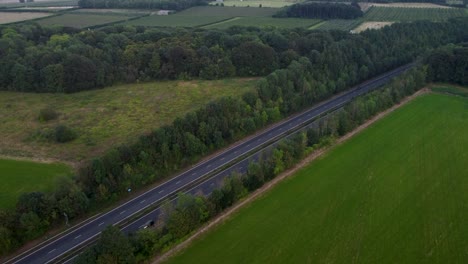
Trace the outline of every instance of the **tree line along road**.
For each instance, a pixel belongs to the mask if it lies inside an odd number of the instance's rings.
[[[86,221],[64,234],[60,234],[37,246],[7,261],[6,263],[46,263],[61,262],[74,257],[72,253],[90,243],[109,225],[118,225],[130,221],[132,217],[148,209],[153,205],[166,199],[183,190],[193,194],[201,192],[208,194],[215,188],[220,181],[235,171],[243,172],[247,169],[249,158],[239,160],[239,157],[245,157],[256,158],[252,154],[268,146],[289,134],[305,126],[317,118],[342,106],[356,97],[362,95],[380,87],[394,77],[399,75],[415,65],[409,64],[383,74],[358,85],[336,96],[270,127],[262,132],[227,149],[207,160],[199,163],[188,170],[154,188],[111,210]],[[122,228],[126,232],[131,232],[140,229],[146,222],[157,219],[159,213],[159,208],[157,208]],[[220,169],[225,169],[216,174]]]

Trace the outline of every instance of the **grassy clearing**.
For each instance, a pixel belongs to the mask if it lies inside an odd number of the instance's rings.
[[[190,263],[194,260],[205,263],[217,263],[220,259],[227,263],[465,263],[468,258],[468,224],[468,174],[466,163],[468,156],[468,99],[449,95],[429,94],[416,99],[383,119],[318,160],[312,163],[262,197],[240,211],[230,219],[195,242],[187,250],[167,261],[171,263]]]
[[[266,7],[279,8],[301,2],[303,1],[299,0],[252,0],[254,1],[248,0],[241,1],[237,0],[225,0],[224,3],[225,6],[248,7],[246,6],[254,7],[258,7],[262,4],[262,7]],[[211,2],[212,5],[218,3],[216,2]]]
[[[254,88],[255,79],[227,79],[212,81],[167,81],[115,86],[99,90],[89,91],[72,94],[29,94],[9,92],[0,92],[0,141],[0,155],[55,159],[76,162],[84,159],[88,159],[112,147],[134,139],[144,133],[170,123],[177,117],[198,108],[215,99],[224,96],[238,96]],[[31,137],[36,131],[52,128],[59,124],[63,124],[75,129],[80,136],[72,142],[61,144],[46,142]],[[58,119],[43,123],[38,121],[38,114],[40,110],[48,107],[55,109],[59,114]]]
[[[460,8],[411,8],[389,7],[373,7],[365,14],[364,19],[368,21],[409,21],[422,20],[441,21],[446,20],[453,17],[459,17],[467,15],[467,10]]]
[[[71,169],[67,166],[63,164],[50,164],[22,161],[0,159],[0,179],[2,183],[0,186],[0,209],[13,208],[17,200],[20,195],[26,192],[39,191],[48,191],[53,189],[54,185],[58,178],[68,176],[70,175]]]
[[[112,14],[80,14],[68,13],[63,15],[42,19],[37,21],[37,23],[43,26],[62,26],[79,28],[83,28],[115,22],[126,20],[130,17],[129,16]]]
[[[0,24],[5,24],[18,22],[41,18],[43,17],[47,17],[53,15],[52,13],[38,12],[0,12]]]
[[[246,26],[267,27],[290,28],[302,27],[306,27],[308,28],[320,22],[322,20],[314,19],[287,18],[281,18],[259,17],[236,17],[236,18],[229,20],[205,26],[204,28],[222,28],[220,29],[228,28],[232,26]]]

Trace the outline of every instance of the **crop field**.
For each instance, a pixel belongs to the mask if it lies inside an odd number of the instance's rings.
[[[216,16],[194,16],[176,15],[162,16],[154,15],[150,15],[152,16],[147,16],[137,19],[125,22],[124,23],[128,25],[141,26],[164,27],[196,27],[210,24],[218,22],[225,20],[230,19],[230,17]]]
[[[19,7],[23,6],[34,7],[38,7],[59,6],[77,6],[78,4],[78,0],[36,0],[33,2],[29,2],[25,1],[25,3],[20,3],[19,1],[15,0],[0,0],[0,7]]]
[[[222,29],[231,27],[232,26],[245,26],[268,27],[289,28],[304,27],[308,28],[320,22],[322,20],[314,19],[288,18],[282,18],[260,17],[235,17],[235,18],[224,21],[206,26],[203,28],[218,28]]]
[[[121,21],[129,19],[129,16],[122,15],[92,14],[76,14],[68,13],[63,15],[42,19],[37,21],[37,23],[43,26],[62,26],[78,28],[83,28],[115,22]]]
[[[279,8],[297,3],[302,2],[301,0],[270,0],[252,0],[254,1],[246,0],[242,1],[238,0],[226,0],[223,2],[225,6],[248,7],[246,6],[254,7],[258,7],[262,4],[262,7],[268,7]],[[216,2],[212,2],[211,4],[216,4]]]
[[[248,16],[261,17],[270,17],[279,10],[275,8],[269,8],[247,7],[229,7],[207,6],[196,6],[198,7],[193,7],[177,13],[176,12],[175,16],[214,16],[235,17],[240,16],[244,17]]]
[[[46,17],[53,15],[54,14],[42,12],[0,12],[0,24],[5,24],[24,21]]]
[[[458,8],[411,8],[389,7],[371,7],[364,17],[365,21],[410,21],[421,20],[442,21],[454,17],[466,16],[468,14],[466,9]]]
[[[172,15],[164,16],[153,15],[144,17],[134,20],[125,22],[125,24],[131,25],[146,26],[175,27],[195,27],[219,24],[219,27],[224,27],[224,21],[230,26],[240,24],[250,25],[253,23],[259,25],[270,22],[278,22],[270,16],[276,13],[277,9],[271,8],[228,7],[206,6],[200,6],[187,9]],[[238,17],[247,18],[232,25],[231,23],[238,19]],[[288,23],[286,22],[284,27],[288,27]],[[252,22],[252,21],[258,19],[258,22]],[[290,25],[295,22],[289,22]]]
[[[53,164],[40,163],[25,161],[18,161],[14,160],[0,159],[0,179],[2,183],[0,186],[0,209],[12,208],[15,204],[19,196],[23,193],[35,191],[48,191],[53,189],[55,183],[59,177],[70,176],[71,170],[67,165],[55,163]]]
[[[196,109],[217,98],[224,96],[239,96],[252,89],[256,83],[256,79],[230,79],[211,81],[168,81],[123,85],[72,94],[27,94],[11,92],[0,92],[0,139],[0,155],[61,160],[75,162],[93,157],[116,145],[133,140],[138,136],[164,125],[169,124],[176,118]],[[76,130],[79,136],[76,140],[60,144],[38,139],[33,136],[39,131],[53,128],[59,124],[64,124]],[[38,112],[47,107],[54,109],[59,115],[57,119],[46,122],[39,122]]]
[[[224,263],[466,263],[468,243],[468,172],[467,168],[468,152],[468,98],[437,94],[427,94],[418,98],[394,112],[299,171],[296,175],[279,184],[273,189],[194,242],[184,251],[167,261],[169,263],[192,263],[194,259],[204,263],[218,263],[221,258]]]
[[[393,24],[395,22],[363,22],[363,23],[356,27],[353,31],[355,33],[359,33],[369,29],[380,29],[386,26],[389,26]]]
[[[348,31],[358,26],[362,23],[361,19],[350,20],[342,19],[331,19],[333,20],[328,20],[323,23],[322,23],[316,27],[312,26],[311,30],[312,29],[325,30],[341,30]]]

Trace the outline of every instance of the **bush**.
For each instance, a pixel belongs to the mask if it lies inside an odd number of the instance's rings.
[[[70,128],[64,125],[59,125],[55,127],[55,141],[59,143],[63,143],[68,142],[73,140],[78,137],[77,136],[76,132]]]
[[[38,118],[40,122],[45,122],[56,119],[57,118],[59,114],[53,109],[49,107],[47,107],[40,110]]]

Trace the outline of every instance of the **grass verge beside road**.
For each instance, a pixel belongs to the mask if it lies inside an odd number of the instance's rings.
[[[222,225],[204,235],[183,253],[167,261],[171,263],[188,263],[194,259],[207,263],[213,263],[220,259],[227,263],[280,263],[329,262],[346,263],[350,260],[361,263],[411,263],[423,261],[433,263],[462,263],[467,257],[466,253],[468,228],[464,223],[468,216],[468,177],[465,162],[467,158],[468,140],[465,136],[468,130],[467,98],[429,93],[401,108],[298,172],[295,177],[281,183],[268,193],[241,210]]]

